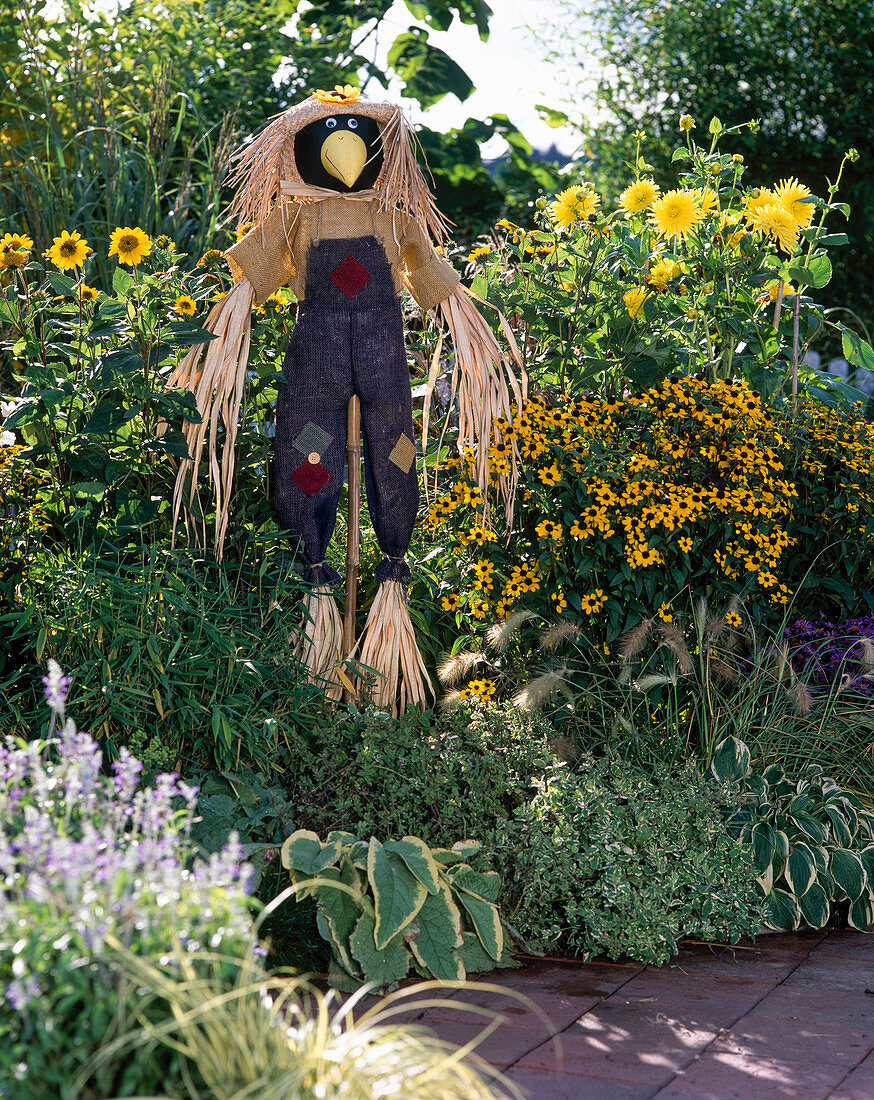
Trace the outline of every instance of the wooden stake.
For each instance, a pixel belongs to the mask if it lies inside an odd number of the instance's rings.
[[[359,564],[360,533],[361,473],[360,465],[361,453],[361,430],[360,401],[357,395],[349,400],[347,419],[347,441],[348,493],[345,597],[343,634],[343,656],[348,658],[355,646],[355,625],[357,598],[357,584]],[[345,701],[352,701],[352,693],[347,688],[344,692]]]
[[[799,318],[801,288],[799,286],[795,296],[793,322],[793,346],[792,369],[792,400],[794,409],[797,403],[798,387],[799,345],[799,328],[800,316]]]

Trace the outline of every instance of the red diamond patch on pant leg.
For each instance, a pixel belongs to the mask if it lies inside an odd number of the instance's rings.
[[[333,480],[332,475],[319,463],[311,463],[307,460],[291,473],[292,479],[306,495],[311,496]]]
[[[372,277],[367,269],[350,254],[334,271],[329,277],[342,292],[350,299],[354,298]]]

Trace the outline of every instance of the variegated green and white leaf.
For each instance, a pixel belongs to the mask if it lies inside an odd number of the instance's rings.
[[[406,947],[402,933],[398,934],[380,950],[375,945],[375,917],[372,907],[368,904],[356,925],[350,939],[350,949],[353,956],[362,968],[365,981],[381,987],[391,985],[400,981],[406,976],[410,965],[410,955]]]
[[[307,830],[297,830],[286,839],[280,848],[281,863],[284,868],[297,870],[305,874],[314,874],[314,869],[315,862],[321,854],[322,845],[317,833]]]
[[[791,894],[779,888],[775,888],[766,899],[766,909],[765,922],[766,926],[777,930],[788,931],[796,931],[800,925],[802,917],[797,899]]]
[[[498,898],[501,883],[500,876],[495,872],[475,872],[467,863],[456,867],[449,874],[450,881],[456,886],[489,902],[496,903]]]
[[[775,830],[766,822],[757,822],[752,828],[750,840],[752,845],[754,866],[760,876],[771,866],[775,852],[776,841]]]
[[[378,839],[372,836],[369,847],[367,871],[369,883],[374,897],[375,915],[375,946],[380,950],[415,918],[428,894],[425,888],[410,872],[401,860],[387,853]]]
[[[425,892],[425,900],[418,914],[416,922],[418,930],[415,936],[409,940],[409,945],[416,959],[428,973],[441,980],[464,980],[465,970],[457,949],[463,944],[459,911],[452,898],[448,884],[441,882],[441,889],[437,895],[430,895]]]
[[[874,920],[874,905],[866,892],[850,904],[848,915],[848,923],[859,931],[868,932]]]
[[[457,901],[466,911],[477,935],[488,954],[496,961],[500,959],[503,949],[503,932],[498,911],[495,905],[465,890],[459,889],[456,884],[454,895]]]
[[[852,843],[852,834],[846,817],[842,810],[834,806],[826,806],[822,809],[828,820],[835,843],[842,848],[846,848]]]
[[[854,901],[861,896],[867,884],[867,877],[863,863],[858,853],[843,848],[836,848],[831,851],[830,865],[829,870],[836,883],[844,892],[850,900]]]
[[[406,836],[400,840],[387,841],[384,846],[386,851],[397,855],[404,863],[408,869],[426,889],[432,895],[438,893],[440,872],[428,846],[422,839],[412,836]]]
[[[830,904],[825,892],[819,884],[814,882],[798,901],[803,918],[807,925],[816,929],[824,927],[830,917]]]
[[[733,782],[742,779],[750,772],[750,751],[744,742],[734,737],[727,737],[715,749],[711,764],[711,772],[717,780],[724,783]]]
[[[788,815],[791,820],[807,839],[818,845],[825,843],[827,836],[825,827],[809,813],[799,810]]]
[[[781,829],[775,829],[774,835],[775,843],[775,851],[772,863],[774,879],[778,879],[783,875],[788,860],[789,852],[789,842],[786,833]]]
[[[808,845],[799,841],[793,845],[784,873],[784,877],[791,892],[799,899],[807,892],[816,879],[816,866],[813,853]]]

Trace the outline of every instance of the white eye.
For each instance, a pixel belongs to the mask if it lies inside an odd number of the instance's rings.
[[[337,118],[331,117],[326,120],[326,127],[333,130],[337,125]]]
[[[350,117],[347,122],[348,128],[354,130],[358,128],[358,121],[355,117]]]

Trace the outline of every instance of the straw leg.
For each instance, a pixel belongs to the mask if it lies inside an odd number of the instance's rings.
[[[360,541],[361,465],[361,418],[360,401],[357,395],[353,395],[348,404],[347,433],[348,499],[345,594],[343,633],[343,646],[344,656],[351,654],[355,646],[355,619],[356,615]],[[354,695],[348,688],[344,692],[345,701],[351,701]]]

